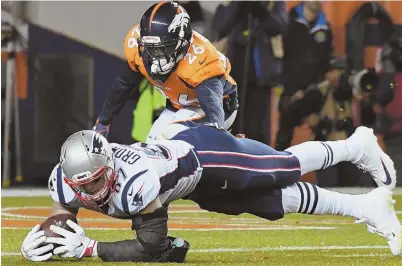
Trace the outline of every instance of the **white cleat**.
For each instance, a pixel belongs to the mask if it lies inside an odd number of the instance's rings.
[[[383,186],[388,188],[389,190],[393,190],[396,185],[396,171],[392,159],[384,152],[382,150],[378,144],[377,139],[373,132],[373,129],[361,126],[357,128],[353,135],[348,138],[348,145],[350,153],[357,152],[357,159],[351,162],[357,165],[357,167],[370,174],[379,187]]]
[[[363,223],[367,225],[369,232],[378,234],[386,239],[393,255],[400,255],[402,251],[402,227],[398,219],[394,209],[394,204],[395,202],[392,198],[393,192],[384,187],[379,187],[365,195],[363,195],[363,217],[355,222],[359,223]]]

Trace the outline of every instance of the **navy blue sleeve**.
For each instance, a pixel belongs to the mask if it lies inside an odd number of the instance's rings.
[[[98,117],[99,122],[104,125],[109,125],[117,114],[119,113],[128,99],[134,99],[140,95],[137,89],[139,84],[144,77],[140,72],[136,72],[131,69],[128,64],[123,74],[117,77],[112,85],[112,89],[109,94]]]
[[[196,91],[199,102],[202,109],[206,115],[206,122],[211,123],[218,123],[219,126],[223,127],[224,123],[225,116],[223,106],[223,86],[219,78],[213,78],[206,80],[201,83],[196,87]]]

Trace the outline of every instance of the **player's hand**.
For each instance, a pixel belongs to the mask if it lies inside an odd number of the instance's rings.
[[[66,224],[75,231],[73,232],[68,231],[60,227],[53,225],[50,226],[50,230],[57,234],[61,235],[63,237],[48,237],[45,243],[52,243],[57,244],[61,246],[54,249],[53,254],[56,255],[61,255],[61,257],[66,257],[70,258],[74,257],[79,258],[85,257],[89,257],[93,256],[93,252],[97,245],[96,241],[91,239],[86,236],[83,228],[77,224],[70,220],[67,220]]]
[[[25,259],[32,261],[45,261],[49,259],[49,258],[53,256],[52,252],[51,252],[53,248],[53,244],[43,245],[47,239],[43,230],[39,231],[41,225],[36,225],[28,234],[24,240],[21,248],[21,252]]]
[[[101,123],[97,121],[97,122],[93,128],[93,130],[99,133],[105,137],[106,138],[107,138],[109,131],[109,125],[104,125]]]

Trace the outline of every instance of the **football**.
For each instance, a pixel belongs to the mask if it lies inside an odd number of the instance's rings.
[[[76,217],[74,215],[68,214],[59,214],[50,217],[43,222],[40,226],[40,230],[44,230],[45,232],[45,236],[48,237],[61,237],[61,236],[53,232],[50,228],[51,225],[55,225],[65,229],[69,231],[73,231],[66,223],[67,220],[71,220],[77,223]]]

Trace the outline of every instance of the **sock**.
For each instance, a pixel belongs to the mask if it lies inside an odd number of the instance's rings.
[[[320,215],[335,215],[350,216],[359,219],[363,216],[362,204],[363,200],[361,195],[356,195],[344,194],[327,190],[308,183],[300,182],[286,188],[282,189],[282,202],[285,214],[294,213],[298,213]]]
[[[347,140],[341,140],[339,141],[325,141],[327,142],[311,141],[307,142],[291,147],[285,150],[290,152],[297,157],[300,163],[301,175],[313,171],[327,168],[336,164],[343,161],[352,161],[352,157],[347,145]]]

